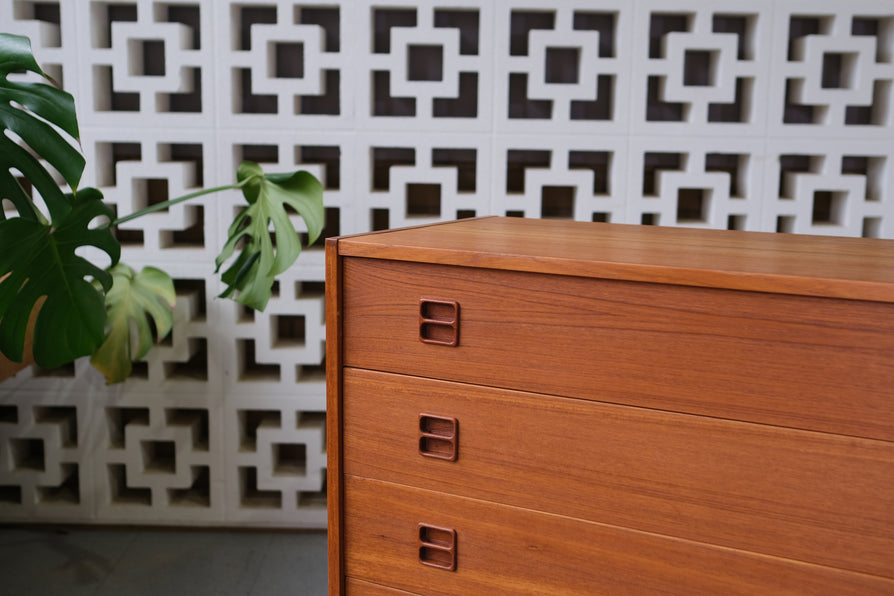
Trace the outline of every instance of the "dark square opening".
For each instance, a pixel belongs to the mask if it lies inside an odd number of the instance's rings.
[[[441,210],[441,188],[439,184],[422,184],[415,183],[406,185],[407,216],[440,216]]]
[[[176,444],[172,441],[142,441],[142,448],[144,469],[147,471],[170,473],[174,473],[176,469]]]
[[[287,345],[303,345],[305,342],[305,317],[302,315],[275,315],[276,329],[275,345],[280,346]]]
[[[576,84],[579,82],[579,72],[580,52],[579,48],[547,48],[545,59],[545,83]]]
[[[715,80],[713,52],[702,50],[686,50],[684,58],[684,85],[691,86],[710,86],[714,85]]]
[[[165,49],[163,40],[146,40],[142,42],[141,54],[142,72],[133,74],[140,74],[144,76],[163,76],[166,74],[165,63]]]
[[[846,198],[846,193],[842,192],[824,191],[815,191],[813,200],[812,221],[813,225],[830,224],[841,224],[843,219],[844,209]]]
[[[852,53],[840,53],[826,52],[823,56],[821,83],[821,88],[834,88],[847,89],[852,88],[853,80],[853,67],[856,60],[856,54]]]
[[[703,222],[707,221],[707,212],[709,192],[705,189],[693,188],[680,188],[678,191],[677,216],[677,222],[683,222],[687,221],[694,222]]]
[[[303,78],[304,74],[304,43],[275,43],[275,78]]]
[[[443,50],[441,46],[435,45],[410,45],[408,48],[408,79],[411,81],[439,81],[443,80]]]
[[[306,445],[302,443],[286,444],[288,443],[276,443],[272,445],[274,466],[273,473],[276,475],[287,475],[304,476],[306,473]]]
[[[544,218],[550,218],[569,219],[573,218],[574,212],[575,187],[565,186],[544,186],[542,189],[541,216]]]
[[[370,213],[370,227],[372,231],[380,231],[389,229],[390,226],[389,221],[389,210],[385,208],[379,209],[372,209]]]
[[[44,445],[42,439],[32,439],[23,438],[19,439],[10,439],[10,445],[13,459],[14,469],[37,470],[41,471],[45,470],[45,462]]]

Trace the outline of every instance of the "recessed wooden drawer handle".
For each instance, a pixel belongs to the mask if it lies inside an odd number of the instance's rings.
[[[419,339],[425,343],[450,346],[457,346],[459,339],[459,304],[454,301],[448,301],[425,299],[420,299],[419,328]]]
[[[457,460],[458,450],[458,422],[456,418],[438,416],[427,414],[419,414],[419,451],[423,456],[452,461]]]
[[[454,529],[446,528],[420,523],[418,527],[419,551],[419,561],[426,565],[454,572],[456,568],[456,533]]]

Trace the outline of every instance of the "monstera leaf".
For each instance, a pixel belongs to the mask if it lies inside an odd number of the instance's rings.
[[[0,308],[0,349],[11,361],[21,361],[27,321],[36,301],[42,296],[47,296],[36,320],[33,349],[35,361],[42,367],[55,368],[94,351],[103,340],[106,316],[103,294],[89,280],[95,280],[106,290],[111,289],[112,279],[108,273],[75,253],[76,249],[88,245],[96,247],[107,253],[114,265],[120,256],[120,246],[107,226],[89,227],[98,218],[113,218],[113,212],[102,203],[102,194],[94,189],[83,189],[74,199],[66,198],[71,203],[71,210],[54,225],[20,217],[0,221]]]
[[[243,243],[240,254],[222,275],[222,279],[228,286],[220,297],[230,297],[236,294],[235,301],[262,311],[268,302],[275,277],[294,263],[301,250],[299,235],[289,219],[286,206],[292,207],[305,220],[311,244],[322,232],[324,214],[321,183],[312,175],[303,171],[287,174],[265,174],[257,164],[243,161],[237,172],[237,178],[248,204],[240,213],[229,228],[227,242],[216,260],[217,270],[234,254],[238,244]],[[272,223],[273,233],[269,230]]]
[[[109,384],[122,382],[131,374],[132,361],[144,357],[152,346],[154,337],[149,324],[149,317],[153,320],[158,339],[170,333],[173,323],[172,311],[176,297],[172,279],[168,274],[154,267],[146,267],[138,274],[122,262],[109,269],[113,279],[112,289],[105,295],[108,314],[107,326],[109,330],[104,341],[91,358],[91,364],[104,375]],[[132,330],[136,330],[136,336],[132,335]]]
[[[54,224],[67,215],[71,208],[70,196],[64,194],[51,174],[32,153],[44,160],[57,170],[72,189],[76,188],[84,168],[85,160],[78,150],[60,134],[59,129],[75,140],[79,135],[74,102],[71,95],[46,83],[18,83],[7,80],[9,73],[24,70],[33,72],[47,78],[33,57],[29,40],[24,37],[2,33],[0,37],[0,199],[8,199],[13,203],[20,217],[37,221],[44,220],[32,200],[17,181],[14,170],[25,177],[40,195]],[[32,151],[25,149],[15,137]],[[6,218],[0,210],[0,219]]]
[[[13,205],[18,217],[0,211],[0,351],[10,360],[21,361],[28,318],[42,297],[34,333],[33,354],[38,365],[51,369],[98,350],[92,361],[113,382],[128,376],[131,360],[142,357],[151,342],[150,320],[160,338],[170,332],[173,291],[168,276],[150,267],[137,274],[125,267],[116,267],[121,249],[111,230],[124,222],[212,192],[241,188],[248,203],[229,229],[229,237],[216,262],[217,270],[233,260],[221,277],[228,287],[221,296],[232,296],[239,302],[263,311],[270,297],[275,276],[289,268],[301,251],[300,236],[290,222],[288,208],[295,210],[305,220],[311,243],[321,234],[324,213],[321,184],[308,172],[266,175],[258,165],[247,161],[239,167],[236,184],[201,190],[151,206],[116,220],[97,189],[77,189],[85,162],[77,147],[78,125],[72,96],[43,82],[25,83],[10,81],[8,75],[26,70],[47,78],[33,57],[28,38],[0,32],[0,199]],[[111,274],[76,254],[76,250],[89,245],[99,248],[111,257]],[[41,209],[18,180],[25,178],[44,204]],[[58,185],[59,174],[72,190],[69,195]]]

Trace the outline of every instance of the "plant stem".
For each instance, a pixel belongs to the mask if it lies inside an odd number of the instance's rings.
[[[166,209],[171,206],[204,195],[222,191],[241,188],[244,183],[235,183],[237,184],[225,185],[207,189],[203,189],[186,195],[165,201],[160,203],[154,204],[130,214],[114,220],[109,224],[110,228],[151,213]]]

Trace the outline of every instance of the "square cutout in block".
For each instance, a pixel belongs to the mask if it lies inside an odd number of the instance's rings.
[[[407,53],[407,72],[408,80],[413,81],[443,81],[443,48],[438,45],[409,45]]]
[[[406,185],[406,213],[408,217],[416,216],[431,217],[439,217],[441,213],[441,186],[438,184],[416,184],[412,183]]]
[[[857,54],[849,52],[845,53],[826,52],[823,55],[821,81],[821,88],[846,89],[851,89],[854,85],[854,73]]]
[[[149,472],[166,473],[173,474],[176,470],[176,444],[172,441],[142,441],[142,448],[144,471]]]
[[[841,225],[844,221],[844,217],[846,212],[847,192],[821,191],[815,191],[813,198],[812,221],[813,225]]]
[[[691,86],[711,86],[715,85],[716,78],[715,74],[716,52],[704,50],[686,50],[684,57],[684,85]]]
[[[273,453],[273,474],[279,476],[305,476],[306,472],[307,446],[302,443],[275,443],[272,445]]]
[[[545,82],[552,84],[577,84],[579,80],[580,52],[579,48],[554,47],[546,48],[545,63]]]
[[[273,44],[273,60],[271,61],[274,67],[274,71],[273,75],[277,78],[295,78],[299,79],[304,77],[304,43],[292,43],[280,42]]]
[[[39,439],[19,438],[9,440],[14,468],[16,470],[26,470],[45,471],[45,457],[43,440]]]
[[[541,201],[541,215],[544,218],[557,219],[572,219],[574,215],[574,208],[576,188],[569,186],[545,186],[542,188]]]
[[[677,222],[707,222],[710,195],[710,191],[706,189],[692,188],[681,188],[678,190],[677,213]]]

